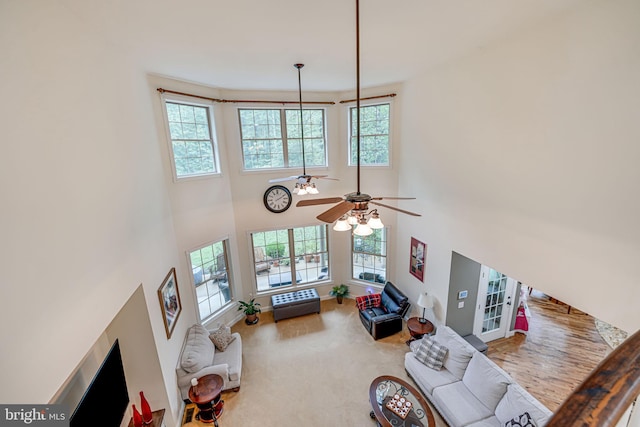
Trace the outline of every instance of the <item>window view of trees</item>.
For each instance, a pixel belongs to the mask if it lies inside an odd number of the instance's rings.
[[[170,102],[166,102],[166,107],[175,171],[177,178],[217,173],[211,129],[209,118],[209,107]]]
[[[370,165],[389,165],[389,158],[390,104],[384,104],[365,106],[361,106],[360,111],[360,129],[361,133],[360,144],[360,163],[365,166]],[[357,108],[352,106],[350,116],[351,129],[350,136],[350,165],[357,165]]]
[[[356,279],[385,284],[386,282],[386,261],[387,247],[386,228],[374,229],[372,234],[366,237],[355,235],[352,236],[352,251],[353,261],[352,268],[353,278]]]
[[[294,287],[298,284],[304,284],[329,278],[329,257],[326,225],[317,225],[252,233],[252,238],[257,289],[258,292],[268,290],[272,288],[289,286]]]
[[[303,167],[302,154],[300,116],[300,111],[291,109],[239,109],[239,117],[244,165],[245,169],[266,169],[270,168]],[[305,166],[309,167],[318,166],[326,166],[326,156],[324,122],[324,109],[303,109],[303,113],[305,152]]]

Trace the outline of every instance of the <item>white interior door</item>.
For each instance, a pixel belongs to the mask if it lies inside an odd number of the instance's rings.
[[[474,324],[474,334],[485,342],[505,337],[508,331],[513,311],[513,303],[515,295],[516,286],[516,281],[497,271],[489,267],[482,265],[479,281],[478,298],[476,305],[476,312]]]

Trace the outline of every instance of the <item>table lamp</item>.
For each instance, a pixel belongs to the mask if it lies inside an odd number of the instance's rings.
[[[425,294],[420,294],[419,298],[417,302],[417,305],[423,308],[423,310],[422,317],[418,319],[421,324],[424,324],[428,321],[425,317],[425,313],[426,309],[432,309],[434,305],[433,297],[429,295]]]

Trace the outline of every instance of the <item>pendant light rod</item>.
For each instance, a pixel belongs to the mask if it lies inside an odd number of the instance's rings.
[[[360,188],[360,135],[361,131],[360,126],[360,46],[359,33],[360,35],[359,26],[359,0],[356,0],[356,87],[356,100],[357,122],[357,138],[356,142],[357,158],[357,194],[361,195]]]
[[[303,117],[302,91],[301,88],[301,74],[300,70],[305,64],[298,63],[293,65],[298,71],[299,95],[299,102],[301,134],[302,155],[303,171],[303,175],[306,175],[305,156],[304,132]]]

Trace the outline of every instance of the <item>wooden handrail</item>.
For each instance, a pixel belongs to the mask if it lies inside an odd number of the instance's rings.
[[[587,426],[612,427],[616,425],[622,416],[640,393],[640,330],[628,338],[605,358],[562,404],[549,421],[546,427],[583,427]]]

